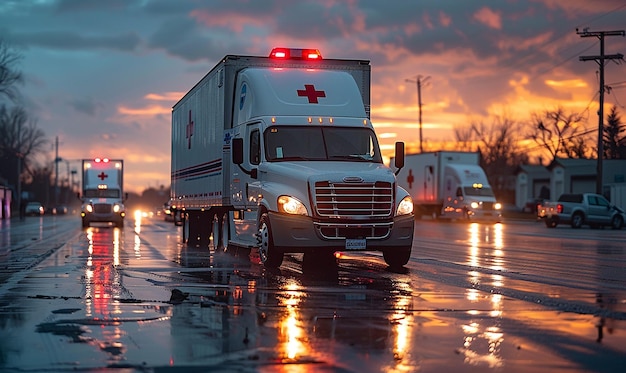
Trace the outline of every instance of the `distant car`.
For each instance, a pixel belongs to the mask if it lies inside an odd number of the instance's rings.
[[[55,207],[55,210],[56,214],[67,214],[68,212],[68,207],[64,205],[59,205]]]
[[[175,217],[174,213],[172,209],[172,206],[170,201],[169,201],[165,203],[164,202],[163,209],[164,220],[169,222],[173,222],[175,221]]]
[[[44,208],[42,204],[38,202],[28,202],[25,208],[25,214],[28,216],[39,216],[44,215]]]

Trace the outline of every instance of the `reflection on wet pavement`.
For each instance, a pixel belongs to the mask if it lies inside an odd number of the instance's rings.
[[[110,227],[89,227],[25,275],[4,286],[0,298],[0,332],[13,343],[0,342],[0,367],[34,371],[46,367],[60,371],[114,367],[138,371],[166,369],[183,371],[187,369],[275,372],[342,371],[346,372],[519,371],[611,371],[625,354],[623,290],[606,260],[623,260],[623,253],[595,253],[594,286],[583,283],[576,293],[553,272],[530,272],[552,254],[525,249],[524,257],[539,258],[535,266],[520,267],[505,225],[457,224],[454,234],[442,233],[449,241],[443,241],[433,227],[422,238],[411,262],[404,271],[391,271],[378,254],[341,253],[337,256],[289,255],[279,270],[268,270],[259,265],[255,252],[230,249],[225,252],[180,245],[179,229],[167,223],[137,222],[123,230]]]

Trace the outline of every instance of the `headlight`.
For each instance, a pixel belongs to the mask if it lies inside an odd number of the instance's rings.
[[[412,200],[413,199],[409,196],[405,196],[400,202],[397,209],[396,214],[397,215],[402,215],[411,214],[413,211],[414,206]]]
[[[119,205],[115,204],[114,206],[113,204],[113,211],[116,213],[118,213],[120,210],[121,209]]]
[[[290,196],[283,195],[278,197],[278,207],[279,211],[285,213],[289,214],[308,215],[308,212],[305,206],[302,202],[295,198]]]
[[[86,211],[90,213],[93,212],[93,207],[90,203],[88,206],[87,204],[85,208],[86,210]]]
[[[471,204],[470,205],[472,209],[477,209],[479,207],[479,203],[477,202],[471,202]]]
[[[497,203],[497,201],[494,205],[494,209],[499,210],[503,207],[502,206],[501,203]]]

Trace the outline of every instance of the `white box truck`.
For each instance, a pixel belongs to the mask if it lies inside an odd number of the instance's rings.
[[[268,267],[280,267],[285,253],[307,253],[323,255],[337,251],[380,251],[389,266],[402,266],[409,261],[413,240],[413,203],[407,191],[398,187],[394,172],[384,164],[375,132],[369,117],[371,64],[365,60],[323,59],[317,50],[277,48],[268,57],[227,55],[173,106],[172,115],[171,199],[183,221],[182,238],[189,246],[208,245],[222,250],[231,248],[258,249],[261,262]],[[396,143],[397,169],[401,169],[404,158],[404,143]]]
[[[479,153],[475,152],[438,151],[407,155],[404,168],[397,174],[399,185],[408,190],[413,199],[415,206],[415,215],[419,217],[426,215],[436,218],[497,221],[501,221],[501,204],[497,202],[484,170],[479,166]]]
[[[91,222],[99,222],[112,223],[118,227],[123,227],[126,213],[124,203],[127,197],[123,190],[123,175],[124,171],[123,160],[119,159],[95,158],[95,159],[82,159],[82,192],[78,196],[81,200],[81,215],[83,227],[89,227]]]

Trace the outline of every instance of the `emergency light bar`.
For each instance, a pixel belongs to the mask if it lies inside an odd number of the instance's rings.
[[[273,59],[286,60],[321,60],[322,58],[320,51],[316,49],[308,49],[286,48],[273,48],[271,52],[269,57]]]

